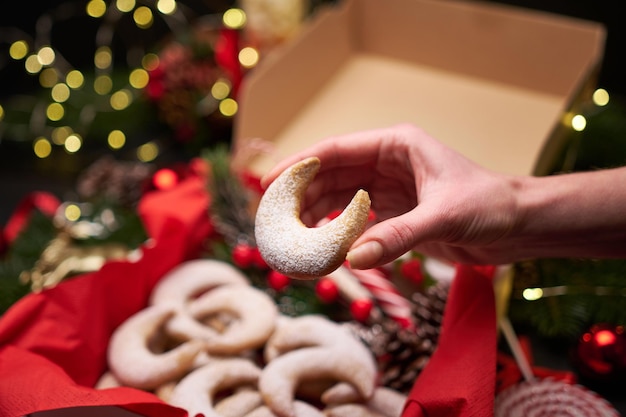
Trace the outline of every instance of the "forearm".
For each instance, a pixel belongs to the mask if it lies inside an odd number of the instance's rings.
[[[626,257],[626,167],[589,172],[566,174],[557,176],[533,177],[515,180],[518,193],[519,221],[512,239],[512,248],[521,258],[544,257],[578,257],[595,258]]]

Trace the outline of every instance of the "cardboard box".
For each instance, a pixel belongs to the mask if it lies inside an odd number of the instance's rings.
[[[516,174],[542,174],[552,157],[562,146],[562,120],[595,85],[595,78],[604,53],[605,28],[598,23],[490,3],[434,0],[352,0],[321,10],[294,41],[267,57],[247,78],[240,99],[240,110],[234,128],[234,142],[257,137],[275,142],[278,154],[272,157],[260,156],[251,163],[251,170],[258,174],[264,173],[279,159],[330,135],[409,122],[419,125],[435,137],[479,163],[495,170]]]

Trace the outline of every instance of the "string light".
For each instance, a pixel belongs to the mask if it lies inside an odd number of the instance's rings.
[[[75,221],[79,220],[82,215],[82,213],[81,209],[78,205],[74,204],[69,204],[65,207],[64,214],[65,218],[71,222],[75,222]]]
[[[576,114],[578,115],[573,116],[571,123],[572,128],[576,131],[583,131],[586,127],[587,122],[585,117],[580,114]]]
[[[150,162],[157,158],[159,152],[159,148],[157,144],[153,142],[149,142],[140,146],[137,150],[137,156],[140,161],[145,162]]]
[[[79,151],[79,150],[82,146],[82,138],[79,134],[73,133],[67,137],[64,143],[65,150],[69,153],[74,153]]]
[[[600,107],[605,106],[608,104],[610,99],[608,91],[602,88],[598,88],[600,89],[595,90],[592,96],[593,103]]]
[[[33,151],[37,157],[42,159],[47,157],[51,154],[52,146],[48,139],[44,137],[39,137],[34,141],[33,146]]]
[[[117,0],[116,3],[116,8],[120,11],[124,13],[126,13],[131,11],[135,8],[136,2],[135,4],[135,0]]]
[[[224,25],[229,28],[234,29],[240,29],[244,27],[247,19],[245,13],[242,9],[236,8],[232,8],[224,12],[222,19]]]
[[[114,130],[109,133],[109,134],[107,138],[107,143],[110,148],[115,150],[120,149],[124,146],[126,141],[126,137],[124,133],[120,130]]]
[[[237,113],[238,109],[238,105],[236,101],[234,99],[230,98],[225,98],[227,99],[222,100],[219,105],[219,110],[221,114],[227,117],[231,117],[235,115]]]

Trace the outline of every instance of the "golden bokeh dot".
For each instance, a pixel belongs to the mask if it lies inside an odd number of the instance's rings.
[[[110,99],[110,104],[113,109],[118,110],[122,110],[126,108],[130,105],[132,101],[132,95],[128,90],[124,89],[113,93]]]
[[[133,14],[133,18],[136,24],[139,28],[146,29],[152,26],[153,20],[153,14],[150,8],[145,6],[141,6],[136,9]]]
[[[231,98],[227,98],[227,99],[222,100],[219,105],[219,109],[221,114],[228,117],[234,116],[237,113],[238,109],[238,104],[235,100]]]
[[[66,76],[66,83],[69,87],[73,89],[77,89],[83,86],[84,82],[84,76],[82,72],[78,70],[71,70]]]
[[[79,220],[82,215],[82,212],[79,206],[75,204],[69,204],[65,207],[64,214],[65,218],[70,221],[73,222]]]
[[[35,74],[42,70],[42,66],[37,56],[38,55],[31,55],[25,60],[24,64],[26,71],[31,74]]]
[[[100,46],[96,51],[94,58],[94,65],[100,69],[104,69],[110,67],[112,62],[112,52],[110,48],[106,46]]]
[[[64,102],[68,100],[70,96],[70,91],[69,87],[65,84],[63,83],[59,83],[54,86],[51,91],[51,96],[53,100],[60,103]]]
[[[141,89],[146,87],[149,81],[149,76],[148,72],[144,69],[136,69],[131,72],[129,78],[129,82],[131,86],[137,89]]]
[[[73,133],[67,137],[64,143],[65,150],[69,153],[75,153],[79,151],[82,146],[82,140],[81,136],[75,133]]]
[[[152,53],[148,53],[142,58],[142,62],[141,63],[143,68],[149,71],[156,69],[159,65],[159,58],[157,54]]]
[[[169,15],[173,14],[176,10],[177,9],[177,5],[175,0],[158,0],[157,4],[157,8],[162,14]]]
[[[116,2],[116,6],[119,11],[124,12],[128,12],[132,11],[135,7],[136,3],[135,0],[117,0]]]
[[[239,62],[246,68],[252,68],[258,63],[259,59],[259,55],[258,51],[254,48],[250,47],[245,47],[239,52],[238,56]]]
[[[99,94],[102,95],[108,94],[111,90],[113,85],[112,79],[106,75],[101,75],[96,78],[94,82],[94,91]]]
[[[50,104],[49,104],[46,110],[46,115],[49,120],[53,121],[57,121],[61,120],[64,116],[65,114],[65,110],[63,106],[59,103],[52,103]]]
[[[5,113],[4,109],[2,105],[0,105],[0,121],[2,121],[4,119]]]
[[[237,8],[232,8],[225,11],[222,18],[224,25],[229,28],[234,29],[240,29],[245,25],[246,21],[246,16],[245,12],[241,9]]]
[[[126,137],[124,133],[120,130],[114,130],[109,133],[107,140],[109,147],[113,149],[119,149],[123,147],[125,145],[126,141]]]
[[[213,85],[211,89],[211,95],[217,100],[222,100],[228,97],[231,91],[231,86],[229,81],[225,79],[218,79]]]
[[[586,123],[587,123],[586,119],[583,115],[577,114],[572,119],[571,124],[572,128],[576,131],[583,131],[586,127]]]
[[[41,65],[44,66],[48,66],[53,64],[55,60],[56,56],[56,55],[53,49],[49,46],[44,46],[39,50],[37,54],[37,58]]]
[[[67,137],[74,133],[72,128],[68,126],[63,126],[53,129],[51,136],[53,144],[60,145],[64,145],[65,141]]]
[[[38,137],[33,144],[33,150],[35,154],[38,158],[42,158],[42,159],[47,157],[51,154],[52,148],[51,144],[47,138],[43,137]]]
[[[609,94],[607,90],[602,88],[598,88],[600,89],[595,90],[592,97],[594,103],[598,106],[606,106],[609,102],[610,99]]]
[[[59,79],[59,74],[55,68],[46,68],[41,71],[39,78],[39,82],[42,87],[47,88],[51,88],[58,83]]]
[[[153,142],[148,142],[138,147],[137,152],[137,157],[140,161],[145,162],[150,162],[154,160],[158,156],[159,152],[159,148],[157,144]]]
[[[23,40],[19,40],[12,43],[9,49],[9,54],[11,58],[16,60],[23,59],[28,54],[29,50],[29,46],[27,42]]]
[[[87,3],[86,10],[88,15],[94,18],[99,18],[103,16],[106,12],[106,3],[102,0],[91,0]]]

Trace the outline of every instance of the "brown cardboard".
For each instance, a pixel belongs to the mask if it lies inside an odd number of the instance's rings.
[[[277,151],[272,157],[261,156],[252,161],[251,170],[258,174],[264,173],[278,160],[327,136],[407,122],[419,125],[432,135],[486,167],[513,174],[541,173],[546,158],[560,146],[558,132],[564,115],[575,106],[585,90],[592,86],[604,52],[605,29],[597,23],[490,3],[471,1],[417,0],[346,0],[317,14],[296,40],[266,58],[246,79],[240,98],[240,110],[235,123],[235,143],[251,138],[262,138],[276,143]]]

